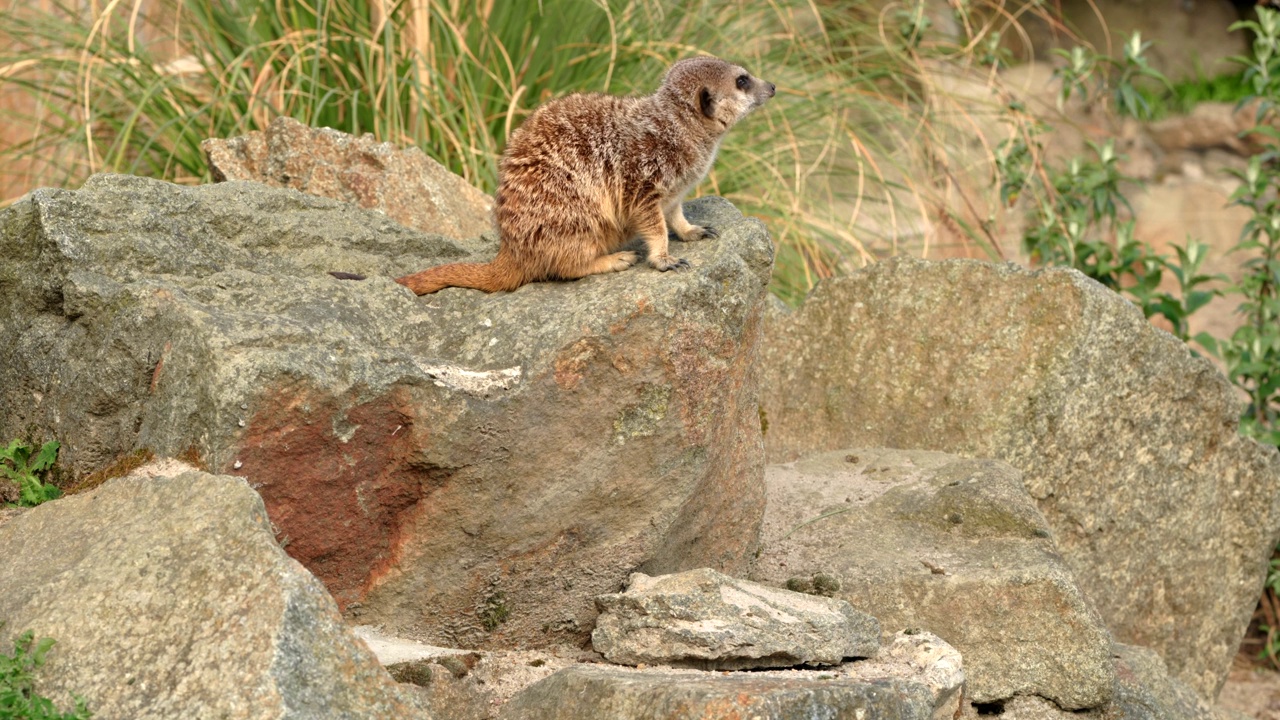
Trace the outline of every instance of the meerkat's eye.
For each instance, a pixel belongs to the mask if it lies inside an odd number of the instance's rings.
[[[743,74],[736,79],[736,86],[739,90],[744,91],[748,90],[751,84],[749,75]]]

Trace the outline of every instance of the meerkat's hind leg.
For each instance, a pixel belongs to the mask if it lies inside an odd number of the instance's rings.
[[[667,224],[672,230],[677,238],[686,242],[717,238],[719,234],[717,230],[711,227],[704,227],[691,224],[685,217],[683,213],[683,198],[679,197],[670,202],[664,209],[664,217]]]

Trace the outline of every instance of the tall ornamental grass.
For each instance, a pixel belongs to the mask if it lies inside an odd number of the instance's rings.
[[[36,184],[76,186],[93,172],[124,172],[191,184],[209,180],[200,141],[263,129],[276,115],[418,147],[481,188],[491,192],[504,139],[539,102],[571,91],[649,92],[672,60],[704,52],[736,60],[780,87],[777,98],[730,135],[702,192],[722,194],[766,222],[779,246],[774,290],[787,300],[799,299],[817,279],[891,252],[928,254],[944,228],[972,254],[1000,254],[991,232],[990,176],[975,184],[959,180],[966,168],[937,168],[957,136],[973,138],[972,117],[941,99],[928,63],[939,57],[993,78],[1002,38],[1018,40],[1019,22],[1034,4],[1013,0],[960,2],[945,33],[934,28],[917,1],[879,6],[851,0],[704,0],[679,4],[649,0],[274,0],[14,0],[0,17],[0,75],[0,99],[8,97],[9,143],[0,147],[0,173],[20,167],[28,174],[13,196]]]

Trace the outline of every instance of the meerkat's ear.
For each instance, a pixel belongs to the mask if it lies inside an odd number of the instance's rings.
[[[702,87],[698,93],[698,105],[703,115],[708,118],[715,118],[714,99],[708,88]]]

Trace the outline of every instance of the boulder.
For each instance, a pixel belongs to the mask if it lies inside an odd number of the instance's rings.
[[[880,627],[875,618],[855,610],[843,601],[772,588],[748,581],[737,580],[706,568],[658,577],[635,573],[626,592],[599,596],[596,601],[601,612],[592,635],[593,648],[611,662],[630,665],[657,664],[705,669],[742,669],[837,665],[844,659],[874,655],[879,645]]]
[[[1164,663],[1154,651],[1134,646],[1117,644],[1113,648],[1117,679],[1113,699],[1104,705],[1087,711],[1068,711],[1041,697],[1020,696],[992,705],[965,708],[960,720],[977,720],[984,716],[997,715],[1005,720],[1246,720],[1233,711],[1211,706],[1188,686],[1169,676]]]
[[[0,524],[0,618],[0,641],[8,649],[12,638],[27,630],[56,641],[36,679],[37,691],[67,708],[73,695],[83,697],[96,720],[132,720],[184,718],[429,718],[417,695],[397,685],[347,627],[323,585],[279,548],[261,499],[243,479],[190,471],[172,476],[150,477],[144,472],[113,480],[92,491],[49,502]]]
[[[378,210],[404,226],[457,239],[475,237],[492,228],[493,199],[416,148],[401,149],[389,143],[377,142],[371,133],[356,137],[330,128],[312,128],[283,115],[273,120],[267,129],[228,139],[207,139],[202,144],[213,179],[218,182],[242,180],[295,189],[309,194],[349,202],[365,208]]]
[[[675,246],[695,267],[688,273],[661,273],[645,267],[570,283],[536,283],[507,294],[450,289],[420,299],[388,278],[448,260],[469,257],[473,247],[407,229],[374,212],[288,190],[239,181],[192,188],[126,176],[97,176],[80,191],[37,190],[0,215],[0,329],[16,341],[0,346],[0,436],[32,429],[63,441],[62,462],[77,475],[109,464],[119,455],[142,448],[248,478],[260,492],[286,550],[317,575],[354,618],[440,645],[471,647],[585,643],[595,617],[594,596],[619,590],[634,570],[656,574],[706,566],[731,572],[744,567],[756,547],[763,508],[763,454],[754,366],[773,248],[762,224],[714,197],[688,204],[690,220],[719,228],[720,240]],[[365,282],[338,281],[325,273],[337,267],[371,274]]]
[[[1233,716],[1227,711],[1213,707],[1186,684],[1169,676],[1166,664],[1157,653],[1149,649],[1130,645],[1116,644],[1115,649],[1118,682],[1111,710],[1113,715],[1130,720],[1233,720]]]
[[[941,637],[963,655],[967,680],[966,694],[973,702],[987,703],[1025,694],[1040,695],[1071,709],[1096,707],[1110,698],[1115,679],[1109,633],[1077,587],[1054,546],[1048,524],[1022,486],[1021,476],[1004,462],[973,460],[927,451],[851,450],[823,454],[795,463],[767,467],[768,500],[762,549],[752,578],[773,584],[826,586],[831,593],[879,619],[885,630],[923,629]]]
[[[1003,460],[1020,470],[1076,580],[1119,641],[1156,649],[1175,675],[1210,700],[1218,692],[1260,594],[1268,560],[1280,533],[1280,454],[1237,433],[1240,404],[1231,386],[1208,361],[1191,355],[1183,343],[1149,325],[1133,305],[1072,269],[1034,271],[976,261],[930,262],[898,258],[820,285],[796,313],[776,312],[768,320],[762,363],[762,407],[768,456],[778,463],[817,451],[853,447],[921,448]]]
[[[511,720],[577,720],[581,718],[610,718],[614,720],[666,720],[670,718],[755,718],[761,720],[789,720],[795,718],[873,718],[887,720],[953,720],[959,713],[965,680],[958,652],[927,632],[909,636],[901,633],[893,636],[875,659],[844,664],[825,670],[764,670],[748,672],[707,672],[684,669],[637,669],[581,664],[565,668],[512,697],[499,716]]]

